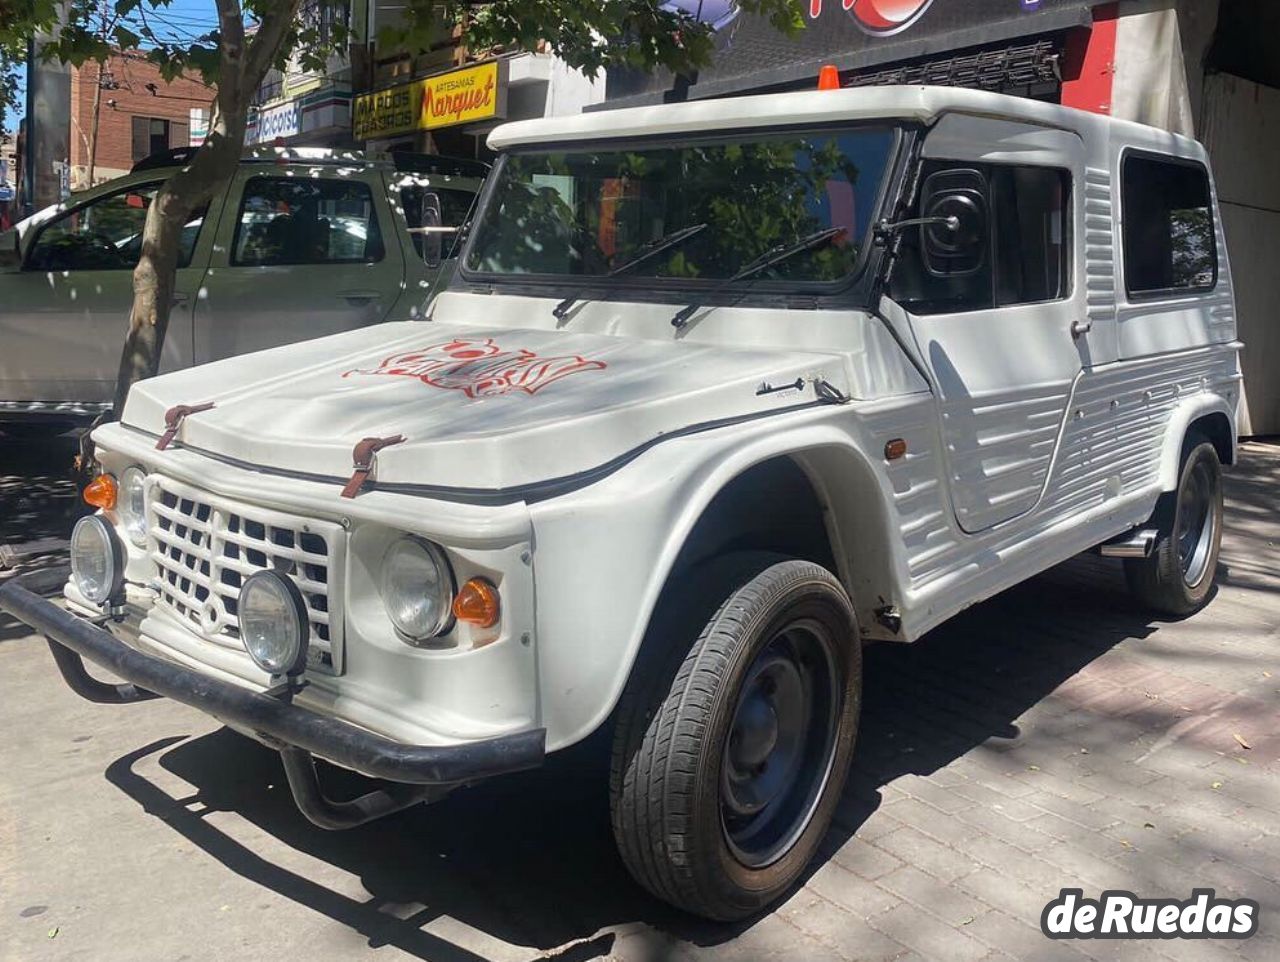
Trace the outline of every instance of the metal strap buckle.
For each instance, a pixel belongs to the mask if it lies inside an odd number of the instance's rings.
[[[341,492],[343,498],[355,498],[363,487],[372,471],[376,453],[383,448],[403,442],[406,438],[402,435],[387,437],[366,437],[356,444],[353,450],[353,473]]]

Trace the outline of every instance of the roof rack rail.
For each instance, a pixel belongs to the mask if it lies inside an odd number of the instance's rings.
[[[149,155],[138,161],[131,167],[131,172],[136,172],[165,167],[185,165],[190,162],[195,153],[199,150],[199,146],[188,146],[174,148]]]
[[[309,165],[390,165],[401,172],[449,175],[484,179],[490,171],[490,165],[477,160],[409,152],[369,152],[357,150],[303,147],[274,147],[270,145],[247,146],[241,158],[241,163],[293,163]],[[196,146],[174,148],[149,155],[134,164],[130,172],[136,172],[188,164],[200,148]]]
[[[390,155],[396,170],[402,172],[454,175],[473,177],[484,179],[490,171],[490,165],[478,160],[425,154],[408,151],[392,151]]]

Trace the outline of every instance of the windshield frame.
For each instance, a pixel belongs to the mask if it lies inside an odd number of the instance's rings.
[[[722,286],[724,278],[637,277],[632,275],[503,273],[475,270],[467,266],[481,221],[493,198],[503,171],[511,155],[563,152],[581,153],[741,142],[745,137],[761,139],[789,134],[827,135],[865,130],[884,130],[892,136],[870,217],[853,268],[842,277],[828,281],[749,278],[719,293],[709,304],[730,298],[736,301],[792,295],[810,298],[840,296],[864,284],[876,272],[867,270],[874,253],[874,228],[897,192],[899,175],[914,131],[905,119],[887,117],[870,120],[780,125],[762,128],[736,127],[677,136],[664,135],[534,143],[512,148],[499,155],[473,209],[470,229],[458,257],[458,266],[450,286],[552,297],[569,289],[589,295],[594,301],[625,300],[662,303],[681,303]]]

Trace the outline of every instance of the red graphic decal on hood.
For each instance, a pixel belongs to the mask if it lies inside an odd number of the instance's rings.
[[[497,396],[519,391],[532,395],[554,381],[582,371],[605,369],[607,364],[573,355],[542,357],[526,349],[504,351],[491,339],[479,340],[455,339],[422,349],[409,351],[386,358],[375,369],[357,369],[342,374],[345,378],[353,374],[415,377],[430,386],[461,391],[469,398]]]

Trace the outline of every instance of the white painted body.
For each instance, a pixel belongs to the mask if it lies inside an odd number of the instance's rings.
[[[342,673],[312,673],[299,701],[408,743],[442,744],[544,726],[551,751],[574,743],[601,725],[616,704],[661,593],[693,528],[719,493],[751,467],[784,457],[802,469],[821,504],[832,557],[868,639],[913,640],[955,613],[1083,550],[1144,523],[1174,480],[1187,425],[1210,414],[1234,420],[1240,389],[1229,265],[1219,233],[1219,283],[1212,295],[1130,304],[1118,279],[1118,190],[1111,187],[1121,152],[1133,146],[1203,161],[1199,145],[1152,130],[1046,105],[975,92],[921,88],[887,88],[692,103],[511,124],[492,135],[495,146],[891,117],[929,125],[925,155],[975,161],[1011,156],[1068,167],[1074,175],[1072,295],[1064,301],[954,316],[913,317],[885,296],[873,311],[733,306],[705,307],[683,331],[671,327],[672,304],[587,299],[562,321],[552,315],[558,296],[453,290],[438,295],[425,321],[362,330],[191,369],[139,384],[122,420],[95,433],[105,469],[117,472],[132,463],[226,501],[334,525],[342,544]],[[381,606],[375,581],[383,550],[402,531],[442,544],[459,580],[485,573],[503,594],[503,620],[490,634],[461,634],[452,650],[424,650],[398,641]],[[149,597],[153,563],[139,550],[130,559],[131,596],[146,610],[135,644],[213,674],[252,686],[266,683],[241,649],[202,635]],[[538,355],[567,370],[532,393],[476,391],[475,368],[451,369],[439,359],[442,344]],[[377,455],[373,488],[353,499],[339,497],[357,440],[399,434],[407,439]],[[154,450],[167,407],[210,401],[217,407],[187,419],[169,451]],[[834,387],[848,403],[820,403],[815,381]],[[886,441],[905,439],[907,456],[886,461]],[[1092,321],[1088,334],[1071,336],[1077,321]]]
[[[259,150],[242,165],[229,187],[214,198],[198,231],[190,264],[177,270],[174,298],[161,366],[163,372],[378,323],[392,316],[409,316],[424,304],[441,271],[428,267],[416,252],[398,196],[406,181],[425,187],[451,185],[475,192],[480,180],[396,172],[387,164],[350,153],[338,164],[330,151],[294,151],[285,163],[265,163],[271,152]],[[0,272],[0,420],[17,416],[94,414],[110,406],[133,297],[131,269],[48,271],[21,267]],[[232,259],[242,196],[255,177],[356,180],[370,187],[384,254],[376,263],[324,263],[277,266],[238,265]],[[43,226],[69,212],[125,191],[158,187],[173,171],[161,167],[129,174],[35,214],[17,226],[25,259]]]

